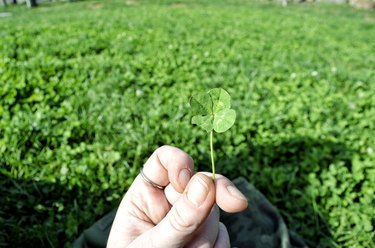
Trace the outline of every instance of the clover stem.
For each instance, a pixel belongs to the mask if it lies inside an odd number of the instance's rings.
[[[212,171],[212,178],[215,183],[215,168],[214,157],[213,142],[213,131],[211,131],[210,134],[210,145],[211,155]]]

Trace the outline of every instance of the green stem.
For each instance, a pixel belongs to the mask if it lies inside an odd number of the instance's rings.
[[[214,182],[215,180],[215,168],[214,157],[213,142],[213,131],[211,131],[210,136],[210,143],[211,155],[212,171],[212,178]]]

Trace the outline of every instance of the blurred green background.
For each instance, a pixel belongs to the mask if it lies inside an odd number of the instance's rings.
[[[375,12],[356,10],[347,5],[317,4],[291,4],[283,8],[279,3],[238,0],[194,0],[180,1],[114,0],[110,1],[57,2],[40,4],[37,8],[29,9],[22,5],[1,7],[0,34],[0,246],[19,247],[69,247],[82,231],[117,205],[152,151],[163,144],[174,145],[186,151],[194,158],[197,170],[210,170],[209,143],[208,134],[190,124],[188,101],[191,94],[222,86],[231,94],[233,106],[238,115],[235,125],[227,132],[215,137],[217,172],[233,179],[241,175],[257,187],[279,210],[290,229],[300,234],[311,247],[375,247],[375,41]]]

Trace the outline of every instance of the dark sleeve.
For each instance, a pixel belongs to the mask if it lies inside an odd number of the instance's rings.
[[[243,178],[238,178],[233,181],[237,188],[247,197],[249,204],[248,208],[241,213],[231,214],[221,211],[221,222],[224,223],[228,230],[232,247],[247,248],[306,248],[307,246],[303,240],[296,234],[288,231],[288,229],[284,221],[280,215],[270,202],[265,197],[265,196]]]

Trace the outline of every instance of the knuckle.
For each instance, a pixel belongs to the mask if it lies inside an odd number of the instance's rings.
[[[197,227],[197,223],[194,222],[194,220],[187,218],[189,217],[184,214],[185,212],[180,208],[178,208],[177,206],[174,208],[172,208],[172,212],[169,219],[169,223],[170,225],[175,231],[185,233],[193,232]]]
[[[163,145],[159,147],[154,151],[154,153],[159,154],[164,151],[170,149],[170,146],[166,145]]]

